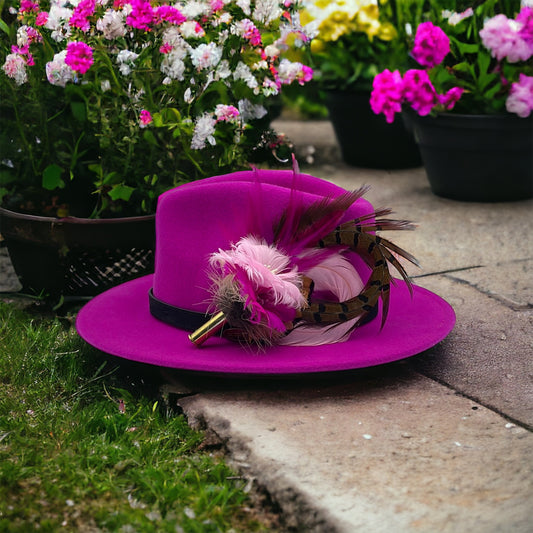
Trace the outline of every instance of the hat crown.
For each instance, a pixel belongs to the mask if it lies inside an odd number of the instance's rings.
[[[156,298],[170,305],[196,312],[205,312],[209,309],[210,285],[208,262],[210,255],[220,249],[228,249],[241,238],[252,233],[258,233],[268,242],[272,242],[274,225],[295,194],[303,205],[307,206],[324,197],[336,198],[346,190],[319,178],[303,174],[296,175],[291,171],[256,170],[240,172],[206,179],[181,186],[162,195],[159,200],[156,218],[156,255],[153,291]],[[372,205],[364,199],[359,199],[348,210],[343,221],[357,218],[373,211]],[[358,260],[355,268],[368,272],[368,267]]]

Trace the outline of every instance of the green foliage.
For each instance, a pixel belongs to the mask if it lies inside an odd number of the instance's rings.
[[[124,373],[117,365],[83,343],[71,328],[56,319],[41,319],[16,309],[11,305],[0,303],[0,517],[0,532],[104,530],[109,531],[185,532],[252,531],[264,530],[262,525],[242,510],[251,504],[241,485],[224,462],[198,450],[203,435],[190,429],[183,416],[174,413],[154,398],[144,379]]]
[[[188,23],[201,25],[203,34],[181,34],[173,23],[154,18],[148,31],[134,27],[126,21],[122,32],[110,36],[100,25],[108,9],[120,18],[122,6],[96,2],[94,13],[88,15],[89,31],[69,25],[69,21],[57,22],[53,29],[37,21],[37,16],[50,10],[51,0],[42,0],[35,9],[22,10],[16,17],[20,2],[9,0],[1,5],[2,21],[0,28],[0,64],[14,66],[13,55],[24,64],[0,72],[0,139],[2,172],[10,175],[0,190],[3,207],[54,216],[60,212],[77,216],[108,217],[154,213],[160,192],[187,182],[248,167],[269,124],[243,112],[228,120],[216,116],[217,105],[239,107],[247,105],[262,109],[277,93],[280,82],[273,73],[280,64],[279,54],[263,61],[261,48],[233,26],[249,18],[236,3],[226,4],[221,11],[195,14]],[[281,21],[277,14],[272,20],[255,21],[256,29],[266,43],[276,43],[282,48],[282,41],[295,30],[284,17]],[[90,46],[93,62],[86,72],[73,71],[60,56],[73,41]],[[199,142],[194,142],[198,121],[206,116],[212,119],[212,132]],[[214,44],[217,52],[207,59],[208,65],[198,65],[194,51]],[[13,52],[12,46],[21,44],[21,35],[29,44],[29,50]],[[128,63],[121,63],[120,52],[136,56]],[[155,188],[145,180],[145,176],[158,176]],[[152,115],[153,123],[141,121],[144,112]],[[165,46],[177,51],[178,58],[163,50]],[[235,73],[244,64],[249,76]],[[158,0],[151,3],[154,9],[168,2]],[[298,10],[296,4],[278,12]],[[75,8],[76,3],[65,5],[66,10]],[[67,37],[57,39],[54,32]],[[227,17],[222,21],[222,10]]]

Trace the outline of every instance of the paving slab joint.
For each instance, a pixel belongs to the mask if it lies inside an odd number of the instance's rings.
[[[444,272],[443,276],[451,281],[464,285],[466,285],[476,290],[481,294],[497,301],[514,311],[521,311],[533,309],[533,303],[519,303],[512,300],[499,293],[489,290],[485,290],[476,283],[473,283],[467,280],[453,276],[449,273]],[[456,272],[468,269],[457,269],[451,272]]]
[[[466,392],[459,390],[444,380],[435,376],[430,372],[425,373],[425,372],[418,369],[415,372],[420,375],[430,379],[454,392],[455,395],[462,397],[476,403],[485,408],[499,415],[510,423],[528,432],[533,432],[533,426],[517,419],[511,416],[487,402],[482,401],[482,400],[474,395],[466,393]]]

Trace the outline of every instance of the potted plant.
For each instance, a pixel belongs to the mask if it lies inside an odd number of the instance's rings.
[[[75,227],[85,235],[80,239],[100,248],[100,255],[107,256],[110,249],[124,247],[132,257],[120,270],[140,275],[138,249],[153,248],[153,216],[159,194],[188,181],[243,168],[278,142],[274,133],[268,129],[268,107],[284,86],[294,82],[304,84],[313,76],[310,67],[281,57],[281,49],[293,31],[302,32],[294,24],[299,2],[194,0],[173,4],[157,0],[21,0],[20,5],[5,5],[0,25],[2,51],[0,79],[2,124],[0,128],[1,163],[0,180],[1,231],[11,250],[10,241],[36,241],[41,235],[53,243],[51,255],[70,256],[76,246]],[[116,266],[117,259],[113,253],[112,264],[95,266],[96,273],[80,273],[92,293],[108,288],[91,279]],[[137,229],[126,229],[127,239],[117,233],[118,223],[134,216]],[[54,292],[64,289],[60,276],[45,289]],[[97,228],[104,241],[99,245],[95,236],[87,236],[88,227]],[[137,246],[132,241],[134,233],[145,236]],[[47,229],[34,229],[44,216]],[[27,271],[22,277],[24,286],[30,285]],[[28,264],[28,251],[22,260],[12,262]],[[123,281],[114,272],[112,284]],[[84,253],[84,264],[95,252]]]
[[[343,158],[349,164],[374,168],[402,168],[420,165],[420,157],[413,138],[400,123],[390,125],[381,117],[376,117],[370,109],[369,100],[373,79],[379,71],[392,65],[403,65],[406,61],[406,47],[404,18],[416,17],[419,1],[393,2],[386,0],[363,0],[355,2],[310,0],[306,4],[300,18],[307,32],[313,37],[310,48],[312,65],[315,70],[314,82],[325,92],[325,103],[335,130]]]
[[[405,110],[412,122],[432,191],[439,196],[468,201],[509,201],[533,197],[533,16],[533,7],[522,6],[519,0],[485,0],[468,7],[462,4],[463,11],[429,9],[426,14],[427,20],[418,26],[412,40],[411,56],[419,66],[402,72],[385,70],[375,77],[371,101],[373,112],[384,114],[388,122],[393,122],[396,113]]]

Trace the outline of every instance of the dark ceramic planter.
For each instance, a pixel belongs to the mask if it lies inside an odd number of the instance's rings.
[[[369,102],[370,98],[370,91],[327,91],[326,96],[326,103],[343,159],[349,165],[361,167],[381,169],[396,169],[417,167],[422,164],[418,148],[408,126],[401,120],[397,120],[391,124],[387,123],[383,115],[377,115],[372,112]]]
[[[533,198],[533,116],[522,118],[512,115],[468,115],[440,114],[435,117],[421,117],[410,111],[408,116],[412,123],[415,137],[418,144],[432,191],[439,196],[462,201],[492,202],[513,201]]]
[[[84,297],[93,296],[123,282],[153,272],[155,237],[155,215],[139,217],[108,219],[57,218],[36,216],[18,213],[0,208],[0,232],[5,241],[13,266],[25,292],[55,298],[61,296]]]

